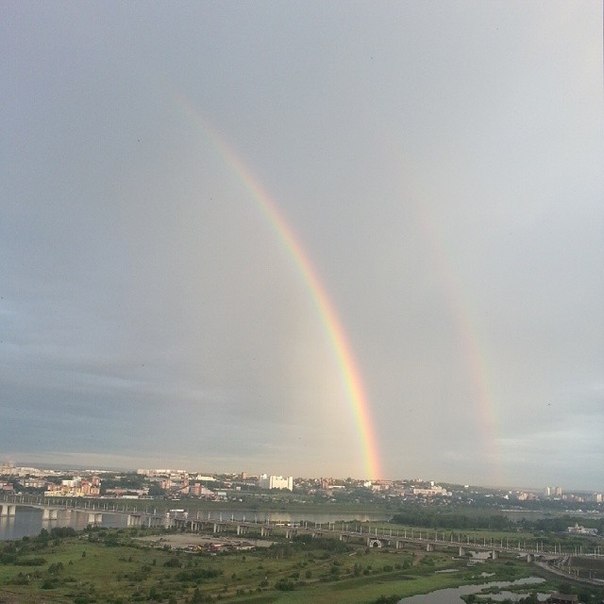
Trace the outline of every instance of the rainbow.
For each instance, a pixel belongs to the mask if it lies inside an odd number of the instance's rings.
[[[456,269],[446,248],[445,239],[438,227],[437,222],[428,210],[429,204],[424,202],[426,196],[430,195],[418,182],[414,182],[411,173],[416,171],[412,161],[400,153],[401,164],[407,166],[411,164],[411,170],[405,170],[407,177],[406,186],[411,188],[412,197],[411,201],[426,250],[441,284],[446,303],[455,325],[474,407],[479,442],[484,453],[484,459],[490,466],[493,484],[505,484],[501,464],[502,457],[499,449],[497,429],[498,421],[496,404],[492,393],[490,372],[486,347],[481,338],[477,323],[471,311],[472,305],[468,297],[461,277]]]
[[[313,263],[280,209],[261,183],[222,136],[187,98],[178,95],[177,103],[209,139],[223,160],[240,180],[251,194],[258,207],[287,251],[300,273],[313,301],[334,353],[359,437],[364,459],[366,476],[372,480],[382,477],[380,458],[368,401],[363,385],[362,378],[343,327],[336,311]]]

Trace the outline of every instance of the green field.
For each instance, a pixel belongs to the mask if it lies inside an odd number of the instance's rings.
[[[142,530],[95,530],[72,536],[49,535],[3,544],[0,561],[0,602],[22,602],[119,603],[145,601],[178,603],[229,600],[244,602],[373,602],[381,595],[408,595],[475,581],[477,571],[466,567],[464,561],[453,560],[451,552],[435,552],[428,554],[420,550],[369,550],[361,544],[349,545],[330,538],[277,543],[270,547],[243,552],[226,552],[213,555],[207,553],[172,550],[166,545],[155,547],[141,538],[153,532]],[[496,573],[503,578],[525,576],[531,572],[527,565],[492,563]],[[438,569],[459,568],[458,573],[434,574]]]
[[[444,546],[432,552],[406,545],[404,550],[369,548],[363,543],[345,543],[330,537],[319,538],[303,537],[291,541],[276,540],[272,545],[244,551],[232,549],[227,545],[217,553],[208,551],[207,541],[218,541],[217,537],[172,531],[141,529],[92,529],[76,535],[69,529],[54,529],[50,534],[43,531],[39,537],[0,544],[0,601],[7,604],[20,603],[125,604],[131,602],[160,602],[171,604],[226,601],[239,602],[296,602],[368,604],[455,586],[486,581],[480,573],[493,573],[487,580],[511,580],[537,573],[534,567],[512,558],[505,558],[470,567],[465,559],[456,559],[457,552]],[[231,535],[223,543],[234,544],[237,536]],[[438,573],[449,568],[456,572]],[[205,549],[200,549],[205,538]]]

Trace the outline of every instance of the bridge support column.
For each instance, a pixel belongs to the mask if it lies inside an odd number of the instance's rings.
[[[464,557],[466,553],[464,548],[461,545],[459,548],[459,554],[458,552],[459,557]]]
[[[265,537],[270,536],[271,532],[271,530],[269,527],[263,526],[261,528],[261,537]]]
[[[433,552],[434,550],[434,544],[430,543],[427,543],[426,547],[426,551],[429,552]]]
[[[491,553],[491,558],[492,560],[496,560],[498,558],[498,554],[496,550],[493,550]]]
[[[141,516],[137,514],[129,514],[127,518],[127,526],[132,527],[137,527],[141,525]],[[94,523],[96,522],[95,518],[96,514],[91,513],[88,517],[88,523]]]
[[[4,503],[0,503],[0,517],[13,516],[17,515],[16,514],[16,505]]]
[[[43,513],[42,519],[45,520],[56,520],[58,517],[58,510],[55,508],[44,508]]]
[[[94,512],[88,514],[88,524],[94,524],[92,525],[100,524],[102,521],[102,514],[100,513],[94,513]],[[136,526],[140,526],[140,516],[137,517],[137,522]]]
[[[239,535],[243,535],[247,534],[248,530],[246,526],[238,524],[236,528],[236,534]]]
[[[395,543],[395,549],[403,549],[404,547],[404,541],[398,540],[396,540]]]

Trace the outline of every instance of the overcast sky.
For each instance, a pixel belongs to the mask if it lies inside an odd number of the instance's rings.
[[[0,30],[0,457],[1,461],[140,467],[183,467],[191,470],[365,477],[365,453],[334,350],[307,279],[263,212],[248,182],[252,174],[278,207],[318,275],[343,326],[364,384],[384,478],[419,477],[465,483],[604,489],[604,153],[601,2],[415,2],[4,2]]]

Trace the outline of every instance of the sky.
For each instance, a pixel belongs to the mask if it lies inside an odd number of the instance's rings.
[[[123,467],[174,467],[201,471],[368,478],[410,478],[476,484],[604,490],[604,129],[601,2],[514,1],[288,2],[4,2],[0,31],[0,455],[2,462]]]

